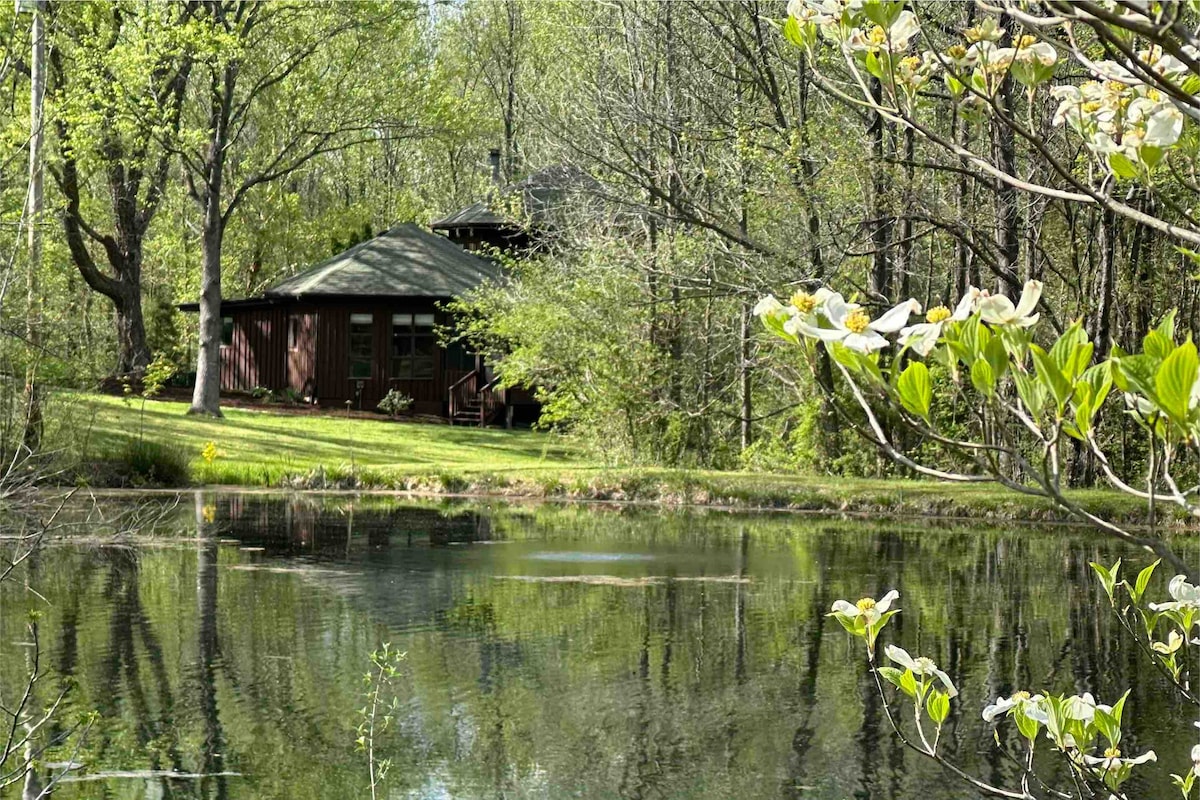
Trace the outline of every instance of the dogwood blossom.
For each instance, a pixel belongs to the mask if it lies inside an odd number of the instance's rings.
[[[868,30],[856,28],[851,31],[846,43],[851,50],[859,52],[882,52],[899,53],[908,49],[910,42],[920,33],[920,26],[916,16],[910,11],[905,10],[899,14],[895,22],[886,29],[878,25]]]
[[[822,317],[829,323],[829,327],[818,327],[793,318],[790,333],[829,342],[840,342],[849,349],[864,353],[869,353],[887,346],[889,341],[881,334],[897,332],[905,326],[910,315],[920,311],[920,303],[911,298],[887,311],[878,320],[871,320],[870,316],[859,304],[846,302],[839,293],[833,293],[825,300],[822,310]]]
[[[984,294],[978,299],[977,308],[984,322],[994,325],[1013,325],[1024,328],[1032,326],[1037,322],[1039,315],[1033,312],[1040,298],[1043,286],[1039,280],[1029,280],[1025,285],[1016,307],[1008,297],[1002,294]]]
[[[1101,757],[1084,755],[1084,761],[1089,764],[1101,767],[1102,771],[1108,771],[1120,768],[1122,766],[1135,766],[1145,763],[1157,761],[1156,753],[1152,750],[1147,752],[1140,756],[1133,758],[1122,757],[1119,749],[1111,748]]]
[[[860,622],[866,625],[872,625],[880,621],[884,613],[888,612],[892,604],[899,596],[899,591],[891,590],[878,600],[867,598],[860,599],[855,605],[844,600],[835,601],[832,606],[831,612],[833,616],[846,619],[852,622]]]
[[[864,639],[867,646],[869,656],[873,662],[877,637],[890,618],[900,611],[890,606],[900,596],[897,591],[891,590],[880,599],[863,598],[854,604],[841,600],[834,602],[829,616],[833,616],[849,632]]]
[[[924,357],[932,351],[941,335],[944,325],[949,322],[960,322],[967,319],[973,311],[976,303],[981,295],[980,290],[971,286],[967,293],[959,302],[953,312],[944,306],[935,306],[927,311],[926,322],[902,328],[899,335],[900,344],[909,346],[913,351]]]
[[[1043,695],[1031,695],[1027,692],[1019,691],[1007,698],[999,698],[993,703],[988,705],[982,713],[983,720],[990,723],[1002,716],[1007,716],[1018,710],[1031,719],[1045,725],[1049,718],[1043,704],[1045,699]]]
[[[943,685],[945,693],[952,698],[958,695],[958,691],[947,673],[940,669],[931,659],[924,657],[913,658],[906,650],[894,645],[888,645],[885,649],[885,654],[890,660],[904,668],[910,670],[914,675],[922,677],[934,677]]]
[[[1150,604],[1150,610],[1157,612],[1190,609],[1200,610],[1200,588],[1189,583],[1185,575],[1177,575],[1169,582],[1168,591],[1173,601],[1162,603]]]

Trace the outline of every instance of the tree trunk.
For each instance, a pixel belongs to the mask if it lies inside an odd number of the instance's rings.
[[[995,198],[996,242],[999,255],[1000,283],[997,288],[1001,291],[1019,292],[1021,288],[1018,272],[1020,253],[1020,213],[1016,189],[998,178],[994,182]],[[1015,134],[1011,126],[997,122],[993,127],[994,162],[1001,171],[1013,175],[1019,174],[1016,159]],[[997,104],[1009,115],[1013,110],[1013,92],[1014,82],[1011,76],[1006,74],[1002,80],[996,98]],[[1011,46],[1016,22],[1006,14],[1001,16],[1001,24],[1006,32],[1007,46]]]
[[[196,377],[192,403],[188,413],[218,417],[222,416],[220,409],[221,336],[222,330],[221,301],[221,253],[223,241],[223,227],[216,198],[210,198],[206,205],[202,239],[202,273],[199,309],[199,346]]]
[[[141,289],[140,280],[130,282],[123,281],[119,283],[120,292],[112,297],[117,335],[118,357],[116,368],[116,375],[129,375],[143,372],[151,359],[151,353],[147,340],[141,298]]]

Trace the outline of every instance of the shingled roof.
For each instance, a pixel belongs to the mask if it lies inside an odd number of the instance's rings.
[[[401,224],[287,279],[266,290],[266,298],[329,296],[454,297],[477,287],[486,280],[499,277],[501,273],[498,265],[467,252],[441,235],[431,233],[413,224]]]

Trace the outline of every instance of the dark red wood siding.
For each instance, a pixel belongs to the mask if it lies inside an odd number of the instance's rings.
[[[436,348],[433,379],[399,380],[390,377],[392,314],[434,314],[437,326],[446,325],[448,316],[437,308],[435,299],[369,300],[361,302],[331,302],[279,305],[258,308],[229,310],[234,323],[231,345],[222,347],[221,386],[226,391],[249,391],[257,387],[279,391],[290,389],[324,406],[342,409],[348,399],[365,410],[373,410],[391,387],[414,398],[413,410],[420,413],[445,414],[450,386],[471,371],[459,365],[452,369],[446,350]],[[349,331],[351,314],[371,313],[373,326],[372,374],[363,380],[360,394],[356,380],[349,379]],[[295,337],[289,342],[289,325],[294,323]]]
[[[413,300],[324,305],[316,311],[315,371],[318,403],[328,406],[342,406],[347,399],[360,403],[363,409],[373,410],[386,392],[392,387],[414,399],[414,411],[439,414],[444,412],[449,385],[463,375],[465,371],[447,370],[446,352],[440,347],[435,350],[434,378],[421,380],[395,380],[390,376],[391,320],[393,314],[434,314],[437,325],[445,324],[446,315],[437,308],[434,300]],[[357,379],[349,379],[349,331],[351,314],[371,314],[373,328],[372,375],[363,379],[360,398]]]
[[[230,315],[233,321],[231,344],[222,346],[221,383],[222,389],[249,391],[256,387],[280,389],[286,386],[286,362],[284,356],[286,341],[286,313],[281,307],[269,307],[260,309],[234,311]]]

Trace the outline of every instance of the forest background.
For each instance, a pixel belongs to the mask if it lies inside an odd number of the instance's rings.
[[[1057,331],[1083,316],[1101,361],[1112,347],[1138,344],[1167,308],[1178,306],[1181,336],[1196,330],[1196,262],[1180,242],[1103,207],[1018,190],[943,146],[836,91],[851,80],[840,52],[796,47],[782,33],[786,4],[748,0],[602,3],[471,0],[459,3],[50,3],[46,6],[45,209],[36,220],[27,216],[31,16],[0,7],[0,229],[6,253],[0,299],[6,447],[15,447],[27,428],[23,384],[31,371],[47,389],[86,389],[142,372],[157,357],[193,374],[198,356],[196,319],[175,309],[214,287],[226,298],[244,297],[397,222],[428,221],[487,196],[492,182],[486,153],[499,147],[505,183],[547,166],[570,165],[589,175],[588,197],[562,210],[551,251],[509,265],[511,280],[459,303],[472,345],[502,356],[505,379],[542,387],[545,425],[560,429],[611,462],[710,468],[766,468],[863,475],[895,472],[834,413],[813,382],[833,380],[763,334],[751,311],[759,297],[832,283],[875,308],[913,296],[924,307],[951,304],[972,285],[1016,296],[1025,280],[1043,281],[1043,318]],[[924,118],[937,138],[977,152],[1006,172],[1052,186],[1068,183],[1052,165],[1162,219],[1191,219],[1191,179],[1120,185],[1093,164],[1083,142],[1054,124],[1055,101],[1004,77],[995,97],[1035,135],[1021,138],[986,109],[952,101],[940,80],[921,88],[938,112]],[[1114,408],[1097,425],[1118,474],[1137,475],[1145,459],[1136,426]],[[979,21],[971,3],[921,3],[926,31],[957,35]],[[1075,484],[1091,483],[1096,467],[1080,447],[1068,470]],[[42,267],[32,271],[26,241],[31,223],[43,233]],[[947,408],[940,427],[969,426],[968,409]],[[1064,62],[1054,80],[1076,84],[1089,75]]]

